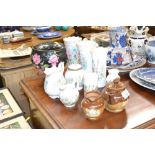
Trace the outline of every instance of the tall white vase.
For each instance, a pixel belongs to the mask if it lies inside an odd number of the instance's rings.
[[[93,71],[97,73],[98,77],[98,88],[101,88],[105,86],[106,82],[106,60],[108,49],[108,48],[101,47],[97,47],[93,52],[92,56],[93,58]]]
[[[79,64],[80,62],[80,55],[79,51],[77,47],[77,43],[83,39],[81,37],[77,37],[73,36],[72,37],[68,37],[63,39],[64,41],[65,46],[66,50],[67,57],[68,59],[68,63],[71,64]]]
[[[96,42],[88,40],[83,40],[77,43],[77,44],[80,54],[80,62],[84,71],[87,72],[92,72],[92,53],[97,46],[98,46]]]

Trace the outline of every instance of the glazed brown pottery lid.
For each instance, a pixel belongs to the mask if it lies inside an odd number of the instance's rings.
[[[125,85],[121,82],[120,83],[120,78],[116,78],[113,82],[108,85],[107,86],[107,91],[110,93],[119,92],[124,90],[125,89]]]

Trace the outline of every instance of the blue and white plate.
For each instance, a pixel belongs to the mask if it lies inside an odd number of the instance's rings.
[[[148,89],[153,90],[155,91],[155,85],[150,83],[151,82],[147,82],[138,78],[135,74],[136,74],[137,70],[138,70],[140,69],[135,69],[131,71],[129,75],[132,80],[133,81],[139,85]]]
[[[150,83],[155,84],[155,68],[139,68],[135,73],[136,76],[140,79]]]
[[[54,38],[61,37],[61,32],[47,32],[43,33],[36,36],[40,39],[50,39]]]

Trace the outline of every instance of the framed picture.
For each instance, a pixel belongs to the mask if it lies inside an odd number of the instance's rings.
[[[5,119],[8,118],[12,117],[23,112],[21,110],[20,108],[9,91],[7,88],[3,88],[5,89],[1,89],[0,92],[0,121]]]
[[[30,125],[28,124],[23,116],[22,116],[15,118],[0,124],[0,129],[31,129]]]

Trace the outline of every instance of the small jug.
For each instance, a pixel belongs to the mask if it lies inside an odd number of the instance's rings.
[[[101,116],[104,110],[105,105],[104,102],[103,97],[101,93],[97,91],[92,91],[87,93],[86,93],[84,97],[84,98],[81,103],[81,107],[87,119],[88,118],[90,120],[98,120]]]
[[[121,112],[125,107],[128,102],[129,94],[128,90],[126,89],[124,84],[121,81],[120,83],[120,78],[116,78],[112,83],[107,84],[105,89],[103,93],[103,97],[106,105],[105,109],[111,112],[118,113],[116,112]]]
[[[77,102],[79,98],[79,92],[77,88],[76,89],[75,84],[71,83],[73,84],[66,84],[62,86],[61,85],[60,92],[60,100],[64,105],[66,108],[71,108],[75,107]]]

